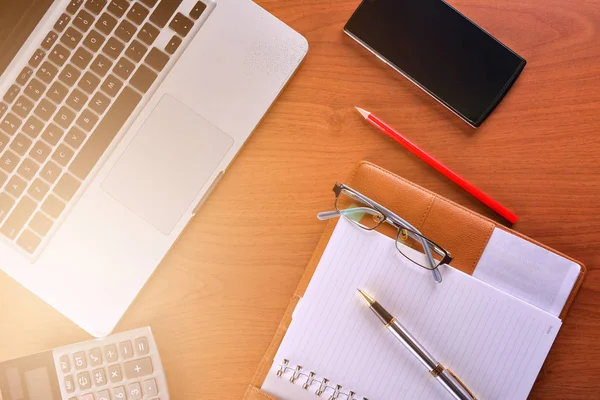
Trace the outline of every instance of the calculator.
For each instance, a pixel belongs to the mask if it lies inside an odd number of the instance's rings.
[[[0,400],[162,400],[170,400],[165,376],[157,348],[150,327],[146,327],[112,335],[102,339],[97,339],[57,348],[44,352],[0,363]]]

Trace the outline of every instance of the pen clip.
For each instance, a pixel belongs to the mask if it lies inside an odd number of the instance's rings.
[[[474,400],[478,400],[477,399],[474,395],[468,388],[451,370],[446,368],[446,370],[462,387]]]

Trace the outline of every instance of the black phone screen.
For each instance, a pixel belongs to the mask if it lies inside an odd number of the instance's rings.
[[[393,66],[407,77],[472,125],[479,126],[503,97],[526,64],[525,60],[505,46],[442,0],[364,0],[345,26],[346,32]]]

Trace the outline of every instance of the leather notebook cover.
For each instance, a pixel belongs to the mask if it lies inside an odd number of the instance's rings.
[[[442,244],[453,256],[452,267],[472,275],[483,252],[486,247],[495,228],[501,229],[572,261],[580,265],[580,273],[559,317],[563,321],[574,300],[575,296],[582,284],[586,269],[583,264],[573,259],[510,229],[400,177],[369,162],[361,162],[348,181],[342,182],[371,198],[404,218],[422,233],[433,241]],[[320,240],[270,345],[258,368],[244,397],[245,400],[276,400],[260,390],[279,347],[292,320],[292,313],[306,290],[337,223],[337,218],[328,222]]]

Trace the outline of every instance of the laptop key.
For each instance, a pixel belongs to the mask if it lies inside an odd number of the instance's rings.
[[[117,24],[118,20],[109,14],[105,12],[101,16],[95,26],[100,32],[106,35],[109,35],[113,30]]]
[[[12,111],[20,117],[23,118],[27,117],[31,111],[34,107],[34,103],[29,100],[24,96],[22,94],[13,106]]]
[[[88,109],[87,109],[83,111],[83,112],[76,122],[78,127],[82,128],[85,132],[89,132],[91,131],[98,120],[98,117]]]
[[[21,126],[22,122],[18,117],[11,113],[8,113],[0,125],[0,131],[6,132],[9,136],[13,136],[16,133],[17,129]]]
[[[62,67],[71,54],[70,51],[60,44],[57,44],[49,55],[48,57],[50,61],[51,61],[56,65],[60,67]]]
[[[165,48],[166,52],[172,55],[177,51],[182,42],[182,40],[179,36],[175,35],[174,35]]]
[[[71,64],[67,64],[61,72],[59,76],[59,80],[64,83],[67,87],[71,87],[75,85],[81,74],[81,72]]]
[[[75,126],[70,129],[70,130],[68,134],[66,135],[65,139],[65,143],[66,143],[70,146],[75,149],[77,149],[81,146],[84,141],[86,137],[86,134],[77,127]]]
[[[37,141],[39,142],[36,142],[32,150],[30,151],[29,156],[40,164],[44,162],[49,155],[51,150],[51,148],[47,145],[41,141]],[[52,182],[49,183],[53,183],[53,180]]]
[[[41,242],[41,238],[40,238],[31,231],[26,229],[17,240],[17,244],[26,251],[32,255],[39,246]]]
[[[141,61],[141,60],[148,50],[148,48],[140,42],[136,40],[133,40],[133,41],[125,53],[125,55],[135,62],[137,62]]]
[[[55,112],[57,107],[44,97],[41,101],[36,108],[34,113],[43,121],[49,121]]]
[[[141,0],[141,2],[150,8],[153,8],[156,4],[159,1],[157,0]]]
[[[83,45],[94,53],[98,52],[105,41],[105,37],[101,33],[94,29],[93,29],[84,40]]]
[[[101,77],[104,77],[112,67],[113,63],[112,61],[102,54],[99,54],[94,61],[91,66],[91,70]]]
[[[81,111],[87,102],[89,97],[78,89],[74,89],[67,99],[66,104],[74,110],[77,111]]]
[[[95,21],[95,20],[94,16],[90,14],[90,13],[83,9],[77,14],[77,15],[73,21],[73,25],[77,28],[84,32],[84,33],[88,31],[91,26]]]
[[[122,42],[121,42],[115,38],[110,38],[106,44],[103,49],[103,53],[107,55],[114,60],[118,58],[125,47]]]
[[[66,204],[61,200],[57,197],[52,194],[50,194],[42,205],[41,207],[42,211],[43,211],[51,217],[56,220],[64,210]]]
[[[65,173],[60,179],[54,189],[54,193],[65,201],[67,202],[71,200],[77,191],[80,186],[80,181],[68,173]]]
[[[36,68],[38,67],[42,60],[45,56],[45,52],[43,50],[39,49],[34,52],[34,53],[28,62],[31,67]]]
[[[75,113],[66,107],[63,106],[55,116],[54,118],[54,122],[58,125],[64,129],[68,129],[68,128],[71,124],[75,118]]]
[[[22,86],[26,84],[31,76],[33,75],[33,71],[32,69],[28,67],[24,67],[20,74],[19,75],[16,80],[17,84],[21,85]]]
[[[175,13],[179,7],[183,0],[161,0],[159,5],[156,8],[150,17],[150,21],[152,22],[161,28],[164,28],[168,22]]]
[[[64,134],[63,130],[53,123],[50,123],[42,135],[42,139],[46,142],[52,146],[54,146],[57,144]]]
[[[4,133],[0,132],[0,154],[1,154],[8,144],[10,140],[10,138],[6,135]],[[0,183],[0,187],[2,186]]]
[[[112,14],[118,18],[122,17],[125,13],[126,11],[129,7],[129,2],[126,0],[112,0],[108,7],[108,11]]]
[[[52,161],[48,161],[40,173],[40,177],[44,180],[51,185],[55,183],[62,170],[57,164]]]
[[[158,36],[160,32],[155,26],[149,23],[145,23],[141,30],[139,32],[137,37],[148,46],[152,45]]]
[[[94,14],[97,15],[101,12],[106,5],[108,1],[106,0],[88,0],[85,5],[85,8]]]
[[[46,89],[46,86],[41,82],[35,78],[33,78],[25,88],[24,93],[30,98],[35,101],[39,100]]]
[[[130,61],[125,58],[122,57],[116,64],[113,70],[114,73],[119,77],[124,80],[127,80],[134,70],[135,69],[135,65]]]
[[[19,133],[12,142],[10,146],[11,149],[18,154],[22,156],[24,156],[31,146],[32,145],[32,141],[23,134]]]
[[[60,104],[64,99],[67,95],[69,91],[65,86],[58,82],[54,82],[50,88],[47,94],[47,97],[52,101],[57,104]],[[60,75],[59,78],[60,80]]]
[[[138,25],[142,24],[148,15],[149,14],[149,10],[140,3],[135,3],[131,8],[127,14],[127,18],[131,21]]]
[[[72,0],[68,6],[67,7],[66,11],[72,15],[76,13],[78,11],[84,0]]]
[[[34,177],[39,168],[39,165],[29,158],[26,158],[21,164],[16,172],[27,181],[31,181]]]
[[[55,24],[53,29],[57,31],[57,32],[62,33],[71,20],[70,16],[66,14],[62,14],[61,16]]]
[[[20,161],[20,158],[10,150],[6,150],[0,159],[0,169],[4,170],[8,174],[12,173]]]
[[[72,61],[73,64],[82,70],[84,70],[89,64],[92,60],[93,56],[90,52],[83,48],[79,48],[73,56]]]
[[[50,50],[58,38],[58,34],[56,32],[52,31],[48,33],[46,37],[43,41],[41,45],[42,48],[46,50]]]
[[[75,49],[80,42],[83,37],[83,35],[78,31],[72,27],[68,27],[66,31],[61,38],[60,41],[72,50]]]
[[[32,219],[29,224],[29,228],[34,232],[43,237],[47,235],[53,224],[53,221],[44,214],[40,212],[37,212]],[[68,361],[68,357],[66,360]]]
[[[177,13],[169,25],[171,29],[183,37],[186,37],[192,28],[194,23],[192,20],[186,17],[182,13]]]
[[[88,94],[92,94],[96,89],[100,83],[100,79],[93,74],[89,72],[86,72],[79,82],[78,86],[85,92]]]
[[[6,103],[11,104],[17,97],[20,91],[20,87],[16,85],[12,85],[7,91],[3,99]]]
[[[100,115],[104,113],[108,107],[110,103],[110,100],[107,96],[100,92],[97,92],[91,100],[89,104],[90,109]]]
[[[139,94],[129,87],[125,87],[102,120],[96,128],[70,165],[69,170],[74,175],[83,181],[86,178],[97,163],[132,113],[140,102],[142,98]]]
[[[24,191],[27,185],[25,181],[23,179],[16,175],[14,175],[10,180],[5,188],[6,192],[16,198],[20,197],[21,195]]]
[[[36,117],[32,115],[23,126],[22,131],[32,138],[35,138],[40,134],[44,127],[44,123]]]
[[[37,205],[35,201],[26,196],[24,196],[15,207],[0,229],[0,232],[13,241],[20,232],[29,218],[30,218],[37,207]]]
[[[41,202],[48,192],[49,190],[49,185],[43,181],[38,177],[28,189],[28,194],[34,199],[38,202]]]
[[[74,154],[74,151],[72,150],[64,144],[60,144],[53,154],[52,157],[53,160],[63,167],[65,167],[72,158]]]
[[[15,201],[12,197],[7,194],[3,192],[0,192],[0,223],[5,220],[6,217],[14,205]],[[1,170],[0,174],[2,174]]]
[[[131,79],[130,84],[141,92],[146,93],[152,85],[157,78],[157,74],[145,65],[141,65]]]
[[[195,20],[199,19],[202,14],[206,8],[206,6],[202,1],[198,1],[190,13],[190,17]]]
[[[130,22],[126,20],[123,20],[119,25],[114,33],[116,37],[120,39],[126,43],[128,43],[133,36],[136,32],[137,28]]]
[[[154,69],[159,72],[163,70],[170,58],[170,56],[155,48],[152,49],[146,58],[144,62]]]
[[[45,83],[48,84],[52,82],[58,73],[58,68],[57,68],[49,62],[45,61],[41,66],[36,73],[36,77],[37,77]]]
[[[123,84],[121,80],[113,75],[111,73],[105,80],[101,86],[101,90],[109,96],[111,97],[115,97],[117,95]]]

